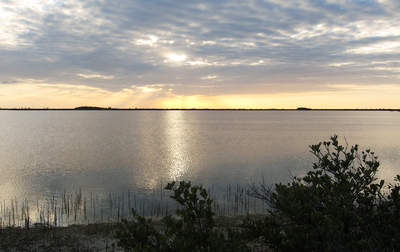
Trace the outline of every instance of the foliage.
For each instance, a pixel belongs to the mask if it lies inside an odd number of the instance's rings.
[[[384,181],[377,178],[379,163],[376,154],[370,150],[360,151],[357,145],[351,147],[339,145],[338,136],[334,136],[328,141],[310,146],[310,150],[317,160],[313,165],[313,170],[308,172],[304,177],[296,177],[288,184],[280,183],[271,188],[264,184],[252,186],[252,195],[265,201],[270,207],[268,215],[262,220],[248,220],[245,226],[249,231],[249,237],[261,239],[271,247],[281,251],[400,251],[400,188],[398,184],[385,186]],[[395,180],[400,181],[400,175]]]
[[[212,208],[212,200],[205,189],[201,186],[192,186],[190,182],[181,181],[178,185],[176,182],[169,183],[165,189],[174,192],[171,196],[180,206],[176,213],[176,217],[168,216],[163,219],[163,227],[158,229],[154,227],[151,220],[140,216],[133,210],[133,221],[124,220],[121,224],[121,227],[115,236],[119,241],[118,245],[129,251],[246,251],[247,247],[242,240],[239,231],[233,229],[220,227],[215,224]]]
[[[116,234],[116,235],[119,240],[118,245],[126,249],[127,250],[148,252],[146,251],[161,251],[162,242],[162,238],[159,232],[155,228],[152,224],[152,219],[146,219],[138,214],[133,208],[132,211],[133,221],[122,220],[122,224]]]
[[[394,184],[385,185],[385,181],[377,179],[379,164],[377,156],[371,150],[359,151],[358,145],[351,146],[339,144],[337,135],[329,140],[309,147],[316,160],[312,170],[302,177],[296,177],[288,184],[279,183],[270,188],[264,184],[251,186],[252,196],[264,200],[270,208],[264,217],[256,219],[248,218],[240,229],[219,226],[215,222],[211,199],[203,186],[192,186],[190,182],[172,182],[165,188],[173,192],[171,196],[180,206],[175,216],[169,216],[163,219],[162,226],[156,228],[152,221],[133,213],[133,221],[123,221],[117,235],[121,247],[131,251],[249,251],[247,244],[261,244],[279,251],[400,251],[400,179],[400,175],[396,176]]]

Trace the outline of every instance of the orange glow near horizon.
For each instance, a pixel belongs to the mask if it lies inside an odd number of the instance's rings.
[[[25,107],[38,108],[71,108],[84,105],[93,106],[121,108],[178,108],[186,109],[190,108],[233,109],[243,108],[252,109],[284,108],[291,109],[299,107],[321,108],[325,109],[346,108],[400,108],[398,101],[400,94],[400,88],[393,86],[375,86],[363,87],[352,85],[332,85],[333,91],[266,94],[237,94],[215,95],[179,95],[170,90],[164,90],[161,86],[149,87],[134,86],[117,91],[113,91],[82,85],[56,84],[44,84],[29,83],[25,84],[6,84],[0,85],[0,108],[18,108]]]

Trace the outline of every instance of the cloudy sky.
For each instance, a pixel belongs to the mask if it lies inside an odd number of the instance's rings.
[[[396,0],[216,0],[202,1],[176,0],[0,0],[0,107],[72,107],[84,105],[122,107],[231,108],[294,108],[301,106],[320,108],[400,108],[400,1]]]

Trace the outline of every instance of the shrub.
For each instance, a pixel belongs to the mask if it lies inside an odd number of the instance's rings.
[[[165,242],[159,232],[154,226],[151,219],[146,219],[138,214],[133,208],[132,210],[133,220],[129,221],[124,219],[116,233],[116,236],[119,240],[118,245],[129,251],[140,251],[147,252],[158,251],[162,251]]]
[[[260,238],[271,247],[281,251],[400,251],[400,188],[398,184],[385,186],[384,180],[378,180],[376,176],[379,165],[377,157],[371,150],[359,151],[357,145],[351,147],[339,145],[338,136],[333,136],[329,140],[309,147],[316,160],[312,170],[303,177],[296,177],[288,184],[276,183],[274,187],[269,187],[264,184],[251,186],[251,195],[265,201],[269,207],[268,213],[263,220],[248,220],[245,226],[248,230],[251,238]],[[399,181],[400,175],[395,179]]]
[[[217,226],[214,220],[214,213],[212,210],[212,200],[205,189],[201,186],[192,186],[190,182],[181,181],[178,185],[176,182],[169,183],[165,189],[174,192],[170,197],[179,203],[180,207],[176,212],[176,217],[168,216],[163,219],[163,227],[156,229],[151,220],[140,216],[133,210],[133,220],[130,221],[124,220],[121,224],[116,236],[119,241],[118,245],[128,251],[246,251],[248,250],[241,238],[239,231],[230,228]]]

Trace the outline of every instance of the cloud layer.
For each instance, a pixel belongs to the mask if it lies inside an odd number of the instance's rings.
[[[398,0],[324,0],[264,1],[258,0],[184,1],[168,0],[128,1],[90,0],[86,1],[68,0],[7,0],[0,2],[0,106],[14,106],[22,101],[12,97],[17,89],[27,92],[25,87],[43,91],[40,95],[32,96],[31,106],[39,105],[34,99],[47,98],[44,90],[50,86],[71,94],[69,99],[78,99],[82,86],[87,90],[102,90],[107,97],[115,97],[129,90],[131,94],[127,102],[116,102],[123,106],[167,106],[159,100],[167,97],[178,103],[180,97],[203,97],[203,105],[211,106],[224,97],[249,97],[255,94],[269,97],[281,94],[292,95],[330,94],[330,97],[346,97],[345,92],[350,92],[355,95],[386,93],[390,87],[397,96],[400,83],[400,7]],[[62,106],[62,104],[51,104],[51,98],[47,106]],[[278,98],[277,103],[274,107],[280,107]],[[398,106],[390,103],[386,106]]]

